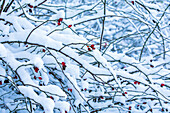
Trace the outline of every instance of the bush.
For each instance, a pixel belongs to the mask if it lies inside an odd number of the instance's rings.
[[[80,113],[86,112],[91,113],[104,113],[133,112],[137,113],[158,112],[166,112],[170,111],[168,107],[170,105],[169,90],[170,60],[169,31],[169,4],[168,0],[144,0],[137,1],[122,0],[118,1],[114,0],[65,0],[67,1],[59,0],[28,0],[30,1],[22,0],[2,0],[0,12],[0,73],[0,112],[5,113],[20,113],[24,112],[35,113],[73,113],[71,112]]]

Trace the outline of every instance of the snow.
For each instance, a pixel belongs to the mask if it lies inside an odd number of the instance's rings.
[[[49,98],[44,98],[40,96],[37,95],[31,87],[21,86],[18,87],[20,91],[24,94],[25,97],[28,97],[35,100],[36,102],[40,103],[43,107],[45,112],[49,113],[53,113],[54,105],[55,107],[54,101]]]
[[[0,112],[5,113],[12,112],[23,113],[21,112],[43,113],[57,113],[92,112],[96,110],[100,113],[127,112],[129,111],[137,113],[147,112],[151,109],[156,113],[160,112],[163,107],[165,112],[169,112],[169,96],[170,58],[169,48],[168,8],[157,26],[155,26],[168,4],[168,0],[161,1],[147,0],[135,1],[134,5],[131,1],[124,2],[122,1],[106,1],[106,15],[104,29],[103,35],[101,32],[103,27],[104,3],[98,0],[77,0],[73,1],[69,0],[64,2],[62,0],[56,1],[52,0],[48,0],[41,4],[45,0],[21,0],[19,1],[14,1],[7,12],[2,11],[0,21],[0,92],[2,92],[0,96]],[[58,25],[58,18],[64,18],[60,25]],[[101,34],[104,39],[100,45]],[[3,8],[11,1],[7,0]],[[145,8],[138,3],[144,4]],[[141,61],[138,60],[142,54]],[[68,25],[73,25],[69,29]],[[31,7],[27,4],[34,5]],[[145,40],[147,45],[144,46]],[[95,48],[91,47],[92,43]],[[128,109],[131,105],[131,110]],[[142,53],[142,48],[144,48]]]
[[[43,86],[39,87],[40,89],[46,92],[52,93],[54,95],[61,96],[63,98],[67,98],[67,95],[62,91],[64,90],[60,90],[62,89],[57,86],[53,85],[46,85],[48,86]]]
[[[7,51],[5,47],[3,46],[5,45],[0,44],[0,49],[1,47],[0,52],[0,57],[7,57]]]

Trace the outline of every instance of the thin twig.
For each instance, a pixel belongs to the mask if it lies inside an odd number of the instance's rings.
[[[0,15],[1,15],[5,2],[5,0],[3,0],[0,11]]]
[[[99,50],[101,53],[102,44],[104,32],[104,27],[105,21],[105,17],[103,17],[102,26],[102,30],[100,40],[100,46]],[[104,0],[103,4],[104,6],[104,15],[106,15],[106,0]],[[98,63],[98,67],[100,67],[100,63]]]
[[[170,5],[170,4],[169,4],[164,11],[161,17],[157,23],[156,24],[154,28],[150,34],[149,34],[144,43],[139,57],[139,60],[140,62],[142,57],[143,51],[148,40],[154,32],[158,25],[161,20],[165,14],[166,11]]]
[[[7,12],[10,7],[14,1],[15,0],[13,0],[8,4],[7,4],[3,11],[3,12]]]
[[[41,26],[49,21],[50,20],[46,20],[46,21],[42,23],[33,29],[29,34],[26,39],[25,43],[27,43],[28,40],[30,36],[33,32],[34,31]]]

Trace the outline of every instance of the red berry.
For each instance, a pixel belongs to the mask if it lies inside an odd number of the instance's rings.
[[[140,105],[137,105],[138,108]]]
[[[83,89],[86,91],[87,91],[87,88]]]
[[[154,68],[154,66],[152,65],[149,66],[152,68]]]
[[[61,66],[66,66],[65,62],[60,63],[63,65]]]
[[[93,44],[89,47],[94,48],[94,44]]]
[[[28,45],[25,46],[28,47]]]
[[[149,110],[152,112],[152,109]]]
[[[147,102],[143,102],[143,104],[147,104]]]
[[[127,94],[127,92],[124,93]]]
[[[82,80],[86,81],[88,79],[86,78]]]
[[[65,62],[60,63],[62,64],[62,69],[65,70],[66,69],[66,65]]]
[[[2,85],[2,81],[0,81],[0,85]]]
[[[54,98],[51,96],[50,97],[53,101]]]
[[[59,18],[58,21],[58,22],[62,22],[63,20],[63,18]]]
[[[47,50],[44,49],[41,51],[45,52]]]
[[[166,85],[162,83],[161,86],[162,87]]]
[[[140,85],[140,82],[138,82],[138,85]]]
[[[69,87],[68,90],[69,91],[70,91]]]
[[[36,79],[36,76],[34,76],[34,79]]]
[[[61,25],[60,21],[59,23],[58,21],[58,26]]]
[[[131,2],[134,6],[134,1],[132,1]]]
[[[163,107],[161,110],[162,111],[164,111]]]
[[[67,113],[67,111],[64,112]]]
[[[33,8],[33,5],[28,4],[29,7],[32,8]]]
[[[73,25],[68,25],[68,28],[71,28],[72,26]]]
[[[139,82],[135,81],[134,84],[137,84]]]
[[[149,61],[152,62],[152,59]]]
[[[91,48],[88,48],[88,51],[91,51]]]
[[[72,92],[72,89],[70,89],[70,92]]]
[[[38,77],[39,80],[42,80],[42,77]]]
[[[99,97],[102,99],[104,99],[104,97],[102,96]]]
[[[129,110],[131,110],[131,108],[133,107],[129,106]]]
[[[35,72],[38,73],[39,69],[38,67],[34,67]]]

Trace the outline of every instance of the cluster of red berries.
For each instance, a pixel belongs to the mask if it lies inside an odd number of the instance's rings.
[[[39,70],[39,68],[38,67],[34,67],[34,70],[37,74]],[[38,77],[39,80],[42,80],[42,77]],[[34,75],[34,79],[37,79],[36,75],[35,77]]]
[[[60,26],[62,21],[63,21],[63,18],[59,18],[58,20],[58,24],[57,22],[58,26]],[[68,28],[71,28],[72,26],[73,25],[68,25]]]
[[[90,47],[89,46],[87,46],[88,47],[88,51],[92,51],[92,50],[95,50],[94,44],[90,45]],[[92,47],[90,48],[90,47]]]
[[[34,76],[34,79],[38,79],[37,78],[40,80],[42,80],[42,77],[38,77]]]
[[[72,89],[68,88],[68,91],[72,92]]]
[[[33,8],[33,5],[28,4],[29,8]],[[29,9],[29,12],[32,13],[32,9]]]
[[[134,81],[135,86],[137,83],[139,86],[140,82],[136,81]]]

